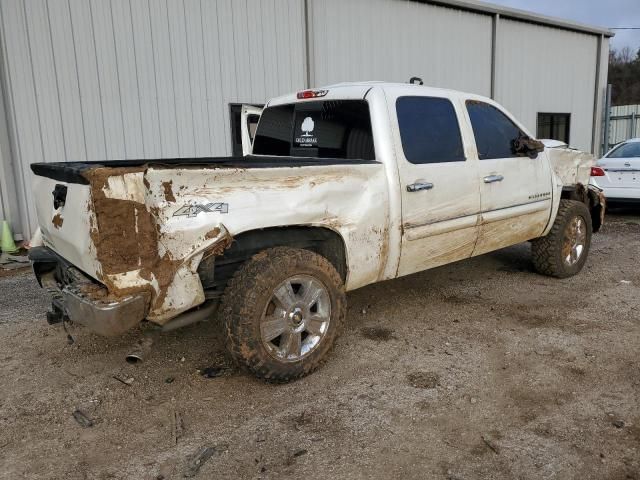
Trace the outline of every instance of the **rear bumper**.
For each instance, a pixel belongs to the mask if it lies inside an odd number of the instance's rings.
[[[597,180],[597,177],[592,177],[590,183],[590,184],[602,189],[608,201],[613,201],[624,202],[622,201],[635,202],[640,201],[640,187],[616,187],[608,185],[600,185]]]
[[[53,312],[75,323],[81,324],[93,332],[105,336],[112,336],[122,334],[141,322],[147,316],[149,301],[148,294],[134,294],[115,299],[109,297],[107,290],[104,286],[96,283],[50,249],[46,247],[35,247],[30,250],[29,257],[32,262],[34,272],[39,284],[51,294]]]

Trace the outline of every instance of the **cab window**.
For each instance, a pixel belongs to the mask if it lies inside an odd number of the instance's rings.
[[[467,100],[466,105],[474,133],[479,159],[482,160],[508,158],[517,156],[513,147],[513,142],[525,134],[505,114],[493,106],[483,102],[472,100]]]
[[[448,99],[432,97],[412,96],[406,96],[397,98],[396,109],[403,150],[406,158],[410,163],[419,164],[438,163],[464,161],[465,157],[458,121],[453,105]]]

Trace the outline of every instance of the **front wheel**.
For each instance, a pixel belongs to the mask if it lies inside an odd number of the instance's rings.
[[[221,312],[224,318],[228,349],[234,360],[260,378],[281,382],[289,381],[303,376],[315,370],[325,359],[341,329],[346,314],[346,298],[342,280],[334,267],[326,258],[307,250],[284,247],[279,247],[266,250],[257,254],[240,267],[228,285],[223,301]]]
[[[592,234],[592,220],[587,206],[581,202],[570,200],[561,200],[557,215],[551,230],[545,237],[538,238],[532,242],[532,258],[536,271],[542,274],[562,278],[573,276],[580,272],[586,261],[590,247]]]

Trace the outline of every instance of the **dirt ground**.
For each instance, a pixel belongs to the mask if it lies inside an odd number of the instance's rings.
[[[640,208],[610,215],[603,233],[595,236],[590,259],[580,276],[562,281],[533,274],[528,243],[398,280],[367,287],[349,294],[348,325],[327,364],[315,374],[288,385],[270,385],[225,366],[222,335],[216,323],[196,325],[157,337],[150,357],[136,366],[124,362],[141,332],[106,340],[73,327],[74,345],[68,345],[61,327],[45,325],[47,298],[28,271],[0,277],[0,479],[173,479],[190,475],[189,462],[202,446],[211,447],[212,456],[202,464],[195,478],[238,479],[320,478],[325,479],[640,479]],[[83,427],[72,415],[80,410],[93,425]]]

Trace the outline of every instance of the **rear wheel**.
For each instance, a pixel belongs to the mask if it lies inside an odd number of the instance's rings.
[[[532,242],[532,257],[535,268],[539,273],[560,278],[565,278],[579,273],[585,264],[591,244],[592,224],[590,213],[586,205],[579,201],[567,200],[561,200],[558,212],[552,228],[548,235],[537,239]]]
[[[226,329],[228,349],[234,360],[260,378],[283,382],[298,378],[315,370],[326,358],[342,326],[346,309],[346,299],[342,280],[333,265],[323,257],[308,250],[280,247],[266,250],[254,256],[238,270],[229,284],[225,293],[222,310]]]

